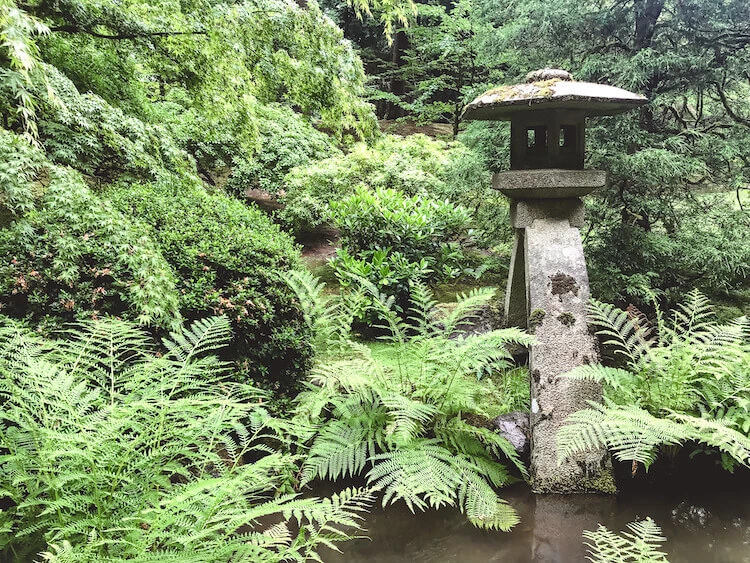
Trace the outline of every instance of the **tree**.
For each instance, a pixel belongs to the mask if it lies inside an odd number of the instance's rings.
[[[507,66],[507,80],[521,80],[526,71],[547,66],[558,66],[573,71],[574,78],[609,83],[645,94],[650,102],[639,113],[600,119],[589,123],[587,166],[609,170],[609,185],[591,207],[591,230],[587,238],[594,290],[608,299],[623,299],[648,288],[667,291],[697,284],[711,290],[745,287],[750,263],[750,247],[745,236],[750,218],[734,200],[750,181],[750,161],[745,148],[750,140],[749,108],[741,102],[750,92],[750,4],[737,0],[716,3],[664,0],[597,0],[589,1],[553,0],[497,5],[479,2],[480,19],[492,30],[492,38],[482,42],[484,60],[503,61]]]

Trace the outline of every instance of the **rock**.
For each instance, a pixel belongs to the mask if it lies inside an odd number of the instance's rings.
[[[496,417],[492,422],[493,428],[501,435],[508,440],[518,453],[522,456],[528,456],[529,452],[529,414],[525,412],[515,411]]]

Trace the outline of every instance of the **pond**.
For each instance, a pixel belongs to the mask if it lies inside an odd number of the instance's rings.
[[[650,516],[662,529],[667,541],[663,546],[671,563],[685,562],[706,563],[750,563],[750,489],[746,480],[739,481],[727,475],[723,481],[705,481],[699,474],[670,482],[662,482],[622,492],[616,497],[589,495],[533,495],[525,484],[516,485],[503,491],[502,496],[517,509],[522,522],[509,533],[481,531],[469,525],[458,511],[446,510],[412,514],[401,504],[382,509],[378,506],[366,517],[367,539],[357,539],[342,545],[343,554],[323,553],[326,563],[392,563],[441,562],[471,563],[502,562],[566,563],[586,560],[586,549],[582,542],[582,530],[594,530],[600,522],[616,533],[625,530],[628,522]]]

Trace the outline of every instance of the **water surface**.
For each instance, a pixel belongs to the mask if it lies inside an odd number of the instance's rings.
[[[663,546],[671,562],[720,563],[750,563],[750,486],[731,486],[698,478],[672,486],[668,483],[626,491],[615,497],[588,495],[533,495],[525,484],[503,490],[503,496],[519,513],[522,522],[509,533],[483,531],[473,528],[455,509],[412,514],[401,503],[384,509],[377,507],[366,517],[367,539],[357,539],[342,545],[342,554],[327,552],[322,556],[327,563],[392,563],[445,562],[468,563],[503,562],[565,563],[585,560],[586,552],[581,536],[584,529],[594,530],[600,522],[615,532],[624,530],[628,522],[650,516],[660,526],[668,540]]]

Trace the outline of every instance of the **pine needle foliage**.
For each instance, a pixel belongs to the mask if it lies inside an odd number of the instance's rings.
[[[611,305],[592,301],[589,307],[590,321],[598,327],[611,358],[619,362],[619,367],[600,365],[583,365],[568,373],[567,377],[597,381],[604,385],[604,402],[573,414],[558,435],[558,455],[561,461],[575,453],[594,447],[609,446],[617,459],[643,464],[647,469],[655,460],[662,446],[675,446],[693,443],[720,454],[722,466],[730,470],[738,464],[750,466],[750,337],[748,318],[744,318],[722,325],[715,322],[711,306],[707,298],[694,290],[678,308],[666,315],[658,308],[654,321],[633,308],[623,311]]]
[[[215,317],[199,321],[169,337],[164,355],[155,353],[156,344],[131,323],[110,319],[73,326],[53,342],[44,340],[11,320],[0,321],[0,476],[0,552],[5,560],[63,562],[182,561],[200,562],[320,560],[316,548],[333,546],[359,528],[359,516],[371,504],[372,492],[350,488],[328,499],[302,498],[288,491],[297,467],[297,458],[289,453],[294,431],[289,422],[273,418],[263,407],[264,394],[250,386],[230,382],[223,375],[226,367],[212,355],[232,338],[227,318]]]
[[[587,559],[593,563],[668,563],[667,554],[661,551],[660,546],[666,539],[662,534],[660,527],[649,517],[644,520],[632,522],[627,525],[630,532],[615,533],[600,524],[596,531],[583,531],[584,544],[589,547]]]
[[[386,339],[397,352],[393,366],[375,359],[367,346],[350,341],[348,355],[324,356],[312,370],[308,390],[298,397],[296,420],[310,428],[309,451],[302,468],[302,482],[364,476],[368,485],[382,492],[383,506],[402,500],[413,511],[457,505],[474,525],[482,528],[508,530],[519,521],[515,511],[497,495],[496,489],[515,480],[504,463],[508,463],[525,478],[527,471],[509,442],[493,431],[467,422],[474,417],[485,416],[479,405],[484,388],[476,375],[511,366],[508,344],[528,345],[532,338],[515,329],[500,330],[478,335],[467,335],[462,329],[495,292],[491,289],[475,290],[459,297],[455,310],[443,318],[437,318],[431,292],[422,284],[414,289],[408,319],[394,308],[394,299],[378,292],[376,287],[363,279],[359,284],[367,299],[348,298],[348,304],[368,302],[383,323]],[[302,306],[313,319],[328,316],[332,308],[327,301],[308,302]],[[339,315],[334,323],[352,317]],[[305,302],[306,294],[298,290],[298,296]]]

